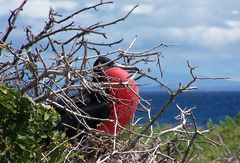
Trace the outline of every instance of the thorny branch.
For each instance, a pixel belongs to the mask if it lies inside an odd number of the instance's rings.
[[[8,19],[8,24],[4,33],[1,37],[1,44],[4,44],[6,41],[8,37],[12,31],[15,27],[15,24],[20,12],[20,10],[21,12],[23,8],[27,1],[28,0],[24,0],[18,8],[17,8],[13,11],[11,11],[11,14],[9,18]],[[1,50],[0,53],[1,55]]]
[[[142,162],[172,162],[177,161],[186,162],[190,160],[197,145],[195,141],[197,137],[202,137],[210,144],[218,145],[218,143],[204,135],[211,130],[199,131],[196,120],[191,109],[182,109],[177,104],[176,108],[181,112],[176,118],[179,122],[179,125],[162,131],[157,133],[153,130],[153,125],[164,113],[174,101],[177,96],[192,89],[196,89],[193,84],[198,80],[214,79],[227,79],[225,78],[209,78],[199,77],[194,74],[194,68],[187,62],[191,79],[185,86],[179,83],[179,87],[175,90],[171,88],[160,80],[164,73],[162,69],[161,63],[163,56],[159,49],[170,45],[164,44],[159,44],[146,50],[139,52],[133,52],[134,44],[137,40],[136,36],[132,42],[126,50],[119,49],[106,53],[102,53],[99,47],[107,47],[119,44],[122,40],[106,43],[102,43],[96,42],[87,37],[90,33],[94,35],[101,35],[103,39],[107,39],[106,33],[101,32],[101,29],[126,20],[128,17],[138,5],[134,6],[125,16],[107,23],[95,23],[87,27],[83,27],[75,23],[72,18],[89,10],[96,9],[104,5],[108,5],[113,3],[113,1],[103,1],[88,7],[79,10],[63,18],[51,8],[49,11],[49,16],[43,29],[37,34],[33,34],[29,25],[25,30],[26,40],[19,48],[6,39],[15,28],[18,15],[28,0],[24,0],[20,6],[12,12],[8,20],[8,24],[4,33],[2,34],[0,42],[0,55],[3,59],[0,63],[0,83],[6,83],[11,86],[32,97],[35,102],[52,103],[60,98],[65,102],[68,111],[82,118],[106,121],[112,121],[94,118],[79,112],[76,105],[72,100],[73,92],[77,92],[81,94],[82,90],[93,91],[100,92],[103,97],[112,98],[105,92],[105,88],[118,83],[93,83],[92,79],[95,69],[105,65],[92,67],[93,61],[99,56],[107,56],[116,62],[122,62],[127,66],[135,66],[140,67],[141,64],[149,65],[152,61],[158,66],[160,73],[160,77],[154,77],[150,74],[139,68],[135,72],[130,72],[137,82],[142,78],[147,78],[151,81],[156,82],[160,88],[169,92],[169,98],[159,110],[157,114],[151,117],[150,112],[151,110],[148,101],[139,96],[140,102],[139,109],[148,113],[149,121],[146,125],[137,124],[142,117],[133,119],[128,128],[119,127],[123,129],[122,131],[113,135],[109,135],[105,133],[88,133],[85,138],[76,143],[73,147],[69,149],[64,161],[66,162],[71,160],[70,154],[76,152],[84,156],[86,162],[94,161],[97,162],[121,162],[125,161]],[[72,33],[63,37],[63,40],[57,40],[54,36],[62,36],[62,34],[68,32]],[[48,155],[54,151],[49,151],[43,154],[42,160],[46,160]],[[63,143],[55,147],[54,150],[63,145]],[[138,131],[142,125],[143,127],[140,132]],[[184,149],[180,146],[185,143]],[[176,154],[181,155],[175,159]],[[165,140],[164,136],[169,136]],[[89,154],[94,156],[89,158]],[[124,85],[128,86],[127,81]]]

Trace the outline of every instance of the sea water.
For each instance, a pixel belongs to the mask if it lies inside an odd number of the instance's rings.
[[[177,109],[176,104],[178,104],[182,109],[187,108],[187,109],[191,108],[195,108],[193,112],[197,122],[198,126],[206,126],[207,122],[210,120],[215,123],[218,123],[223,120],[226,116],[235,117],[240,110],[240,92],[228,91],[216,92],[218,91],[206,91],[202,92],[196,91],[192,91],[194,92],[189,92],[181,94],[177,97],[174,101],[167,109],[164,113],[157,121],[158,125],[159,124],[179,123],[178,122],[175,117],[181,112]],[[162,107],[165,104],[169,97],[168,93],[159,91],[159,92],[154,91],[152,92],[141,92],[140,94],[144,99],[149,100],[151,105],[146,107],[151,108],[151,115],[154,116]],[[148,121],[147,114],[141,112],[137,112],[136,117],[144,117],[141,122]]]

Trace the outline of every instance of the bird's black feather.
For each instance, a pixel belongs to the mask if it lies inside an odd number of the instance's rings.
[[[88,127],[92,128],[96,128],[97,126],[101,121],[99,120],[95,120],[87,118],[82,118],[82,117],[72,113],[66,110],[71,110],[77,112],[79,111],[82,115],[101,119],[107,119],[109,115],[110,111],[110,108],[106,98],[105,98],[99,94],[101,93],[85,90],[81,92],[80,92],[74,96],[70,97],[71,100],[73,105],[69,104],[64,100],[58,100],[57,103],[62,106],[61,108],[56,106],[57,113],[58,112],[61,116],[61,120],[59,124],[57,125],[57,129],[60,130],[65,131],[67,136],[70,137],[74,136],[77,134],[78,130],[83,130],[88,128]],[[114,65],[114,61],[113,63],[109,58],[105,57],[99,57],[95,62],[93,65],[94,67],[103,64],[108,63],[105,67],[110,67]],[[93,78],[92,82],[99,82],[103,79],[102,76],[103,75],[101,72],[103,67],[94,70],[96,77]]]
[[[108,104],[102,97],[98,97],[98,100],[96,100],[99,95],[93,92],[89,93],[85,91],[85,93],[80,95],[79,94],[72,97],[71,98],[73,101],[74,105],[71,105],[66,106],[66,101],[65,103],[61,100],[60,99],[57,103],[65,107],[63,108],[56,108],[56,109],[61,116],[61,120],[59,124],[57,125],[57,129],[60,130],[65,131],[67,136],[71,137],[77,134],[78,130],[83,130],[88,128],[88,127],[92,128],[96,128],[97,126],[101,121],[99,120],[95,120],[87,118],[81,118],[83,117],[77,115],[72,112],[67,111],[67,109],[83,115],[83,116],[87,116],[95,118],[103,119],[107,119],[108,115],[109,115],[110,109]],[[76,105],[78,107],[70,107]]]

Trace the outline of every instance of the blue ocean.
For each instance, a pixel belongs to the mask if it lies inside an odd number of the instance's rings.
[[[177,104],[182,108],[188,108],[197,107],[193,111],[194,115],[196,118],[198,126],[205,127],[208,121],[210,120],[215,123],[218,123],[223,120],[226,116],[235,117],[240,110],[240,92],[238,91],[235,92],[231,91],[224,91],[220,92],[214,91],[206,91],[202,92],[196,91],[192,91],[179,95],[169,107],[165,112],[162,117],[159,118],[157,122],[159,124],[174,124],[179,122],[174,118],[181,112],[177,109],[176,104]],[[155,115],[161,108],[167,100],[169,96],[167,92],[160,92],[153,91],[155,92],[141,92],[140,95],[151,103],[151,115]],[[146,116],[147,117],[146,113],[138,112],[137,117],[141,116],[146,117],[141,121],[147,120]]]

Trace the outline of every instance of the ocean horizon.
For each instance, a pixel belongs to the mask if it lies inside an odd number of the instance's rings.
[[[178,122],[175,117],[181,112],[177,109],[176,104],[180,106],[182,109],[187,108],[194,108],[193,111],[198,126],[206,127],[207,123],[210,119],[213,123],[218,124],[225,119],[226,115],[234,118],[240,110],[240,91],[191,91],[184,93],[177,96],[173,103],[169,106],[161,117],[157,121],[154,125],[161,124],[177,124]],[[152,105],[146,107],[151,108],[151,115],[154,116],[162,107],[169,97],[168,92],[158,91],[143,91],[139,93],[145,100],[149,100]],[[136,117],[144,117],[139,123],[144,123],[149,120],[146,113],[137,112]]]

